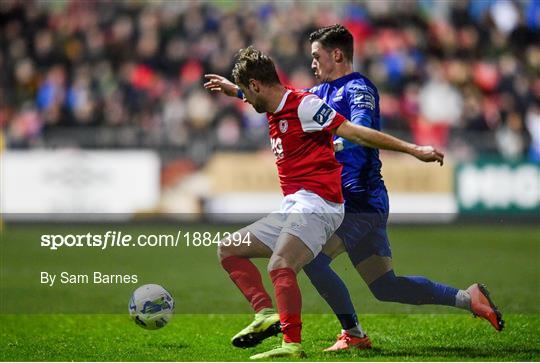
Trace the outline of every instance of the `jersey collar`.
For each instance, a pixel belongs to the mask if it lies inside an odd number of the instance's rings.
[[[280,112],[283,108],[285,104],[286,100],[288,96],[291,92],[291,90],[287,90],[283,96],[277,108],[273,113],[275,113]]]
[[[361,77],[361,74],[358,72],[353,72],[351,73],[336,79],[328,83],[334,86],[338,86],[344,84],[353,79],[356,79]]]

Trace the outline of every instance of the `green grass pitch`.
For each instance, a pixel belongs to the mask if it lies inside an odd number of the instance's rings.
[[[38,245],[41,233],[64,233],[103,232],[111,229],[122,230],[133,235],[145,233],[175,233],[178,229],[218,231],[219,227],[156,225],[129,225],[111,226],[7,226],[2,234],[0,288],[0,361],[247,361],[249,356],[279,344],[279,338],[270,338],[257,347],[245,350],[232,348],[229,338],[250,321],[249,307],[217,263],[214,247],[138,248],[100,250],[92,249],[64,249],[48,251]],[[345,256],[340,256],[333,264],[349,288],[362,323],[372,339],[374,347],[371,351],[356,351],[325,354],[321,349],[332,344],[340,326],[302,273],[299,278],[304,300],[303,344],[310,361],[540,361],[540,265],[540,230],[533,226],[453,226],[391,226],[390,230],[396,273],[424,275],[459,287],[466,287],[474,281],[486,282],[508,325],[503,333],[496,333],[486,322],[452,308],[425,306],[420,307],[378,302],[371,295]],[[127,315],[127,301],[134,288],[145,283],[160,283],[169,289],[177,301],[176,314],[169,325],[159,331],[146,331],[136,326]],[[39,271],[67,271],[81,273],[95,270],[111,273],[137,273],[140,279],[136,285],[80,286],[63,286],[47,287],[39,285]],[[264,259],[257,264],[264,269]]]

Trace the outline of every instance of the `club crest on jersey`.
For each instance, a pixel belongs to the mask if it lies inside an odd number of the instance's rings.
[[[281,132],[281,133],[285,133],[288,129],[288,124],[287,120],[280,120],[279,123],[279,128]]]
[[[323,104],[316,113],[313,117],[313,120],[322,126],[323,125],[328,121],[331,115],[333,110],[327,104]]]

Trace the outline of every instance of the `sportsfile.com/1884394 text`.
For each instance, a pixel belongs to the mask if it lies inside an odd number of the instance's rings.
[[[250,234],[242,235],[237,232],[232,232],[186,231],[178,230],[176,234],[146,234],[134,235],[118,230],[110,230],[104,233],[68,234],[45,234],[41,235],[40,242],[41,247],[47,248],[51,250],[57,250],[64,247],[70,248],[79,247],[89,247],[103,249],[121,247],[205,247],[216,246],[221,244],[238,246],[242,244],[251,245]]]

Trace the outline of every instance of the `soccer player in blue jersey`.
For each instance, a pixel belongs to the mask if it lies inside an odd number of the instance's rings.
[[[392,258],[386,228],[389,209],[387,192],[380,173],[381,163],[377,149],[359,146],[337,138],[335,142],[337,160],[343,164],[342,177],[342,187],[345,199],[345,219],[336,233],[325,245],[322,252],[304,268],[313,285],[330,306],[340,321],[342,331],[334,345],[326,350],[331,351],[354,348],[361,349],[371,348],[371,343],[358,321],[348,290],[343,282],[330,266],[331,260],[346,250],[351,261],[376,298],[385,301],[419,305],[430,304],[453,306],[471,311],[474,315],[482,317],[489,321],[496,330],[503,330],[502,316],[490,299],[486,288],[480,284],[474,284],[464,290],[441,284],[419,276],[396,276],[392,266]],[[364,76],[353,71],[353,37],[347,29],[339,24],[317,30],[310,35],[312,62],[312,68],[316,77],[321,83],[310,90],[353,123],[380,130],[379,97],[376,87]],[[223,77],[215,75],[206,75],[209,80],[205,86],[209,89],[242,98],[239,88]]]
[[[346,250],[351,261],[376,298],[385,301],[419,305],[430,304],[453,306],[471,311],[474,315],[483,317],[491,323],[496,330],[503,330],[502,316],[490,299],[485,286],[475,283],[465,291],[418,276],[396,276],[392,266],[392,256],[386,230],[387,219],[389,211],[388,194],[381,176],[381,163],[377,149],[363,147],[338,138],[335,142],[337,146],[336,158],[343,165],[342,180],[346,214],[344,221],[334,236],[326,245],[321,254],[304,269],[314,285],[334,310],[338,310],[344,331],[331,350],[336,350],[350,347],[350,336],[363,336],[353,328],[356,317],[354,313],[350,313],[352,306],[339,284],[330,282],[328,276],[332,276],[327,267],[333,258]],[[351,33],[341,25],[334,25],[316,30],[310,36],[312,63],[311,67],[316,77],[321,83],[310,91],[325,100],[329,105],[354,123],[375,129],[381,130],[378,91],[374,84],[362,74],[353,71],[353,38]],[[336,295],[342,297],[341,301],[333,301]]]

